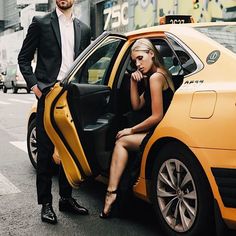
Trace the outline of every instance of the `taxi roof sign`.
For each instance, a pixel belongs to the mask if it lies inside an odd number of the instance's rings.
[[[167,16],[160,17],[159,22],[160,25],[165,24],[179,24],[190,23],[194,23],[194,20],[192,16],[190,15],[165,15]]]

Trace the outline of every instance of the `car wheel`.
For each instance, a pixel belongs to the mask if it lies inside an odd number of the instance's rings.
[[[33,119],[30,123],[28,128],[27,139],[27,148],[29,157],[32,164],[35,169],[37,169],[37,158],[38,150],[37,146],[36,131],[36,119]],[[59,165],[54,162],[53,161],[51,168],[52,166],[52,173],[53,175],[57,175],[59,171]],[[55,152],[54,155],[56,155]]]
[[[30,123],[28,127],[27,140],[27,145],[28,153],[30,160],[32,164],[35,169],[37,168],[37,155],[38,151],[37,147],[36,132],[36,119],[33,119]]]
[[[7,93],[7,89],[5,85],[3,87],[3,93]]]
[[[14,85],[13,88],[13,93],[16,94],[18,90]]]
[[[163,147],[155,161],[152,176],[152,202],[161,225],[167,236],[189,236],[212,235],[214,225],[213,208],[213,198],[209,184],[204,172],[191,151],[185,146],[177,142],[172,142]]]

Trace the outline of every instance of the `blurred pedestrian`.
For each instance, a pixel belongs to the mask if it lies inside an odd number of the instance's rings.
[[[54,147],[45,130],[43,120],[44,115],[45,97],[55,83],[63,78],[76,57],[90,44],[91,35],[91,31],[89,27],[74,16],[73,11],[74,0],[56,0],[56,9],[52,12],[42,16],[33,17],[32,23],[30,25],[25,39],[18,57],[18,61],[21,71],[28,86],[35,94],[38,100],[36,120],[37,143],[38,147],[37,166],[37,190],[38,204],[42,204],[41,215],[41,221],[53,224],[57,224],[57,217],[52,206],[52,196],[51,192],[52,178],[52,168]],[[62,166],[60,166],[59,179],[59,196],[60,194],[59,207],[59,211],[71,212],[84,215],[88,214],[88,210],[78,204],[72,196],[72,188],[67,180]],[[37,63],[35,72],[32,71],[31,63],[36,51],[37,53]]]

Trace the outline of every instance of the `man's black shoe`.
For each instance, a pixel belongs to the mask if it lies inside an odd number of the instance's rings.
[[[77,214],[86,215],[88,214],[88,210],[85,208],[79,205],[74,198],[70,197],[72,198],[61,198],[59,201],[59,210],[63,212],[69,212]]]
[[[57,222],[57,217],[54,211],[53,210],[52,205],[49,203],[44,204],[42,206],[41,215],[41,219],[44,223],[45,222],[52,224],[56,224]]]

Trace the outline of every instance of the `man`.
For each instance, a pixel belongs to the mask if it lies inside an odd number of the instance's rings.
[[[35,94],[38,100],[36,123],[36,127],[38,148],[37,169],[37,179],[36,184],[37,188],[38,204],[42,204],[41,217],[41,221],[53,224],[57,224],[57,216],[53,210],[51,189],[52,181],[52,156],[54,151],[54,147],[45,131],[43,120],[44,111],[45,97],[55,83],[63,78],[66,72],[76,57],[89,45],[91,37],[91,32],[89,27],[72,15],[74,0],[56,0],[56,8],[53,12],[41,17],[34,17],[30,26],[18,57],[18,61],[21,71],[28,86]],[[59,179],[59,196],[60,194],[59,207],[59,211],[71,212],[84,215],[88,214],[88,210],[77,203],[72,197],[72,189],[67,180],[62,166],[60,166]],[[34,74],[31,65],[31,63],[37,50],[37,64]]]

